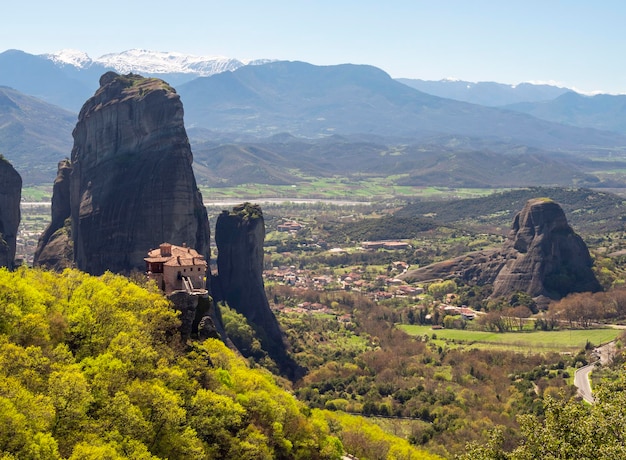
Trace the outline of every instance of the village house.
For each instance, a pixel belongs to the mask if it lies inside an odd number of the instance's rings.
[[[370,250],[378,249],[383,247],[383,242],[381,241],[366,241],[361,243],[361,246],[363,249]]]
[[[149,251],[148,257],[144,258],[146,262],[146,269],[149,280],[155,280],[158,286],[167,294],[177,291],[186,291],[190,293],[194,292],[205,291],[207,266],[207,260],[194,249],[188,247],[184,244],[180,246],[173,245],[169,243],[162,243],[159,248]]]
[[[277,230],[280,232],[296,232],[302,229],[303,227],[302,225],[295,221],[287,221],[277,226]]]
[[[397,290],[402,292],[403,294],[412,295],[418,295],[423,293],[424,289],[420,287],[416,287],[409,285],[401,285],[397,287]]]
[[[392,263],[392,267],[397,270],[402,271],[408,270],[409,264],[403,261],[395,261],[393,262]]]

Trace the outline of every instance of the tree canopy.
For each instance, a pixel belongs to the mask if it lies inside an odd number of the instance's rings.
[[[331,423],[323,411],[311,410],[283,388],[271,373],[263,369],[251,369],[246,361],[218,340],[182,343],[178,333],[178,315],[154,284],[143,288],[126,278],[108,273],[96,278],[69,268],[60,274],[37,269],[20,268],[14,272],[0,269],[0,459],[7,459],[190,459],[260,459],[279,458],[338,459],[344,452],[341,424]],[[406,455],[429,455],[411,447]],[[399,440],[390,443],[390,451]]]

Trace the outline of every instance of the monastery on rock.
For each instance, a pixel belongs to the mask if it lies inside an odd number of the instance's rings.
[[[146,267],[148,278],[156,281],[158,286],[167,294],[177,291],[186,291],[191,294],[205,289],[207,268],[207,263],[203,256],[198,253],[195,249],[184,246],[178,246],[167,243],[162,243],[159,248],[149,251],[148,257],[144,258],[146,262]]]

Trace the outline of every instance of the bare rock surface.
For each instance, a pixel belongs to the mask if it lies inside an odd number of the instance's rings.
[[[520,213],[515,216],[509,239],[503,249],[507,259],[506,263],[495,279],[493,296],[500,296],[517,291],[524,291],[534,297],[545,296],[552,298],[561,298],[572,292],[598,292],[601,287],[592,270],[593,262],[586,245],[582,239],[569,225],[562,209],[555,201],[545,198],[536,198],[528,201]]]
[[[223,211],[217,218],[215,236],[218,252],[217,262],[219,275],[213,285],[213,293],[217,301],[225,301],[229,306],[245,316],[259,337],[263,348],[278,365],[282,373],[295,380],[302,371],[287,354],[283,335],[276,318],[270,308],[265,292],[262,275],[263,267],[265,227],[262,211],[258,205],[246,203],[234,207],[232,211]]]
[[[73,262],[78,269],[97,275],[109,270],[118,273],[127,273],[134,270],[145,271],[144,257],[147,251],[166,241],[177,245],[188,244],[209,259],[209,223],[192,169],[192,154],[183,122],[183,106],[176,91],[162,80],[130,74],[122,76],[111,71],[101,76],[99,89],[83,106],[73,133],[74,141],[71,157],[69,188],[69,203]],[[46,254],[48,243],[42,241],[39,253]],[[57,222],[46,234],[54,235],[59,229]],[[62,199],[62,209],[67,210],[67,200]]]
[[[409,271],[401,277],[409,281],[424,281],[434,279],[458,278],[471,284],[493,284],[492,297],[506,296],[518,291],[525,292],[535,298],[559,299],[573,292],[598,292],[601,287],[592,270],[592,260],[587,247],[582,239],[569,225],[562,209],[559,204],[549,198],[535,198],[527,201],[523,209],[515,216],[509,238],[502,248],[475,252],[456,258]]]
[[[15,262],[16,244],[17,234],[21,216],[20,209],[22,180],[19,174],[10,163],[0,156],[0,267],[14,268]]]
[[[67,159],[58,163],[57,177],[54,182],[51,211],[51,222],[39,239],[37,248],[34,255],[34,265],[40,266],[59,271],[72,266],[73,260],[71,233],[70,186],[71,162]]]

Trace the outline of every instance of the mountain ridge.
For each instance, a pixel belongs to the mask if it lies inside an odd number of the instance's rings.
[[[492,107],[496,107],[523,102],[539,102],[553,99],[567,92],[574,92],[574,90],[546,84],[536,84],[528,82],[524,82],[514,85],[486,81],[480,82],[473,82],[447,79],[435,81],[418,79],[398,78],[397,81],[424,92],[441,97]]]
[[[490,170],[500,179],[511,177],[507,171],[516,170],[517,185],[541,185],[535,177],[545,177],[551,185],[619,186],[620,179],[613,175],[595,179],[587,173],[596,169],[590,164],[581,169],[582,157],[601,161],[611,154],[618,168],[626,146],[626,134],[576,127],[545,121],[527,114],[437,97],[406,86],[375,66],[350,64],[318,66],[298,61],[275,61],[259,65],[246,65],[175,86],[184,104],[186,125],[192,138],[197,170],[203,169],[207,179],[211,176],[256,182],[267,177],[278,183],[296,183],[293,166],[325,176],[342,171],[363,173],[363,168],[368,167],[377,174],[387,170],[389,174],[413,174],[401,179],[404,185],[422,185],[435,181],[437,185],[478,186]],[[48,137],[33,145],[16,132],[5,132],[0,139],[0,149],[30,181],[53,180],[58,162],[67,155],[71,147],[70,134],[75,116],[61,111],[51,115],[43,112],[29,118],[32,122],[30,141],[44,134]],[[100,78],[96,68],[86,67],[80,71],[68,64],[61,69],[45,58],[14,50],[0,54],[0,84],[30,86],[16,89],[26,95],[28,90],[51,99],[70,92],[74,98]],[[241,145],[231,151],[245,161],[241,174],[221,171],[209,174],[217,163],[206,156],[211,149],[233,143]],[[285,140],[304,149],[285,153],[280,140],[281,135],[320,142],[312,148],[305,142]],[[41,165],[40,155],[23,160],[42,146],[62,145],[53,156],[44,157],[45,166]],[[87,62],[88,56],[73,51],[62,59],[69,62]],[[8,117],[5,126],[15,122],[17,115],[8,101],[3,114]],[[488,186],[507,186],[500,181],[488,181]],[[482,165],[482,170],[472,166],[472,158]],[[227,149],[223,147],[217,158],[224,158]],[[56,125],[40,120],[58,119]],[[550,179],[542,169],[554,171]],[[527,164],[528,174],[518,174]],[[275,135],[278,142],[268,142]],[[478,176],[468,182],[472,173]],[[384,146],[371,148],[372,143]]]
[[[36,184],[44,182],[50,182],[55,178],[58,161],[70,154],[72,143],[71,133],[77,116],[70,112],[4,86],[0,86],[0,153],[4,154],[23,177],[25,185]]]
[[[545,120],[579,127],[583,126],[626,134],[626,95],[609,95],[601,94],[589,96],[573,92],[569,92],[551,100],[538,102],[522,102],[505,106],[504,108],[528,114]]]
[[[189,126],[210,126],[217,131],[245,133],[263,137],[285,132],[304,137],[319,137],[334,134],[355,134],[360,133],[415,139],[451,134],[504,140],[529,146],[557,149],[578,149],[596,145],[626,145],[625,138],[614,133],[584,129],[548,122],[517,112],[482,106],[433,96],[409,87],[391,78],[386,72],[373,66],[346,64],[331,66],[318,66],[298,61],[279,61],[257,66],[246,66],[232,71],[199,78],[179,86],[178,91],[185,103],[186,118]]]

